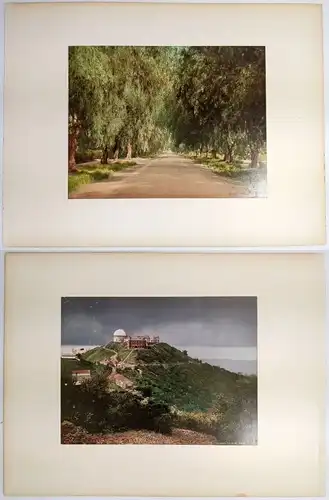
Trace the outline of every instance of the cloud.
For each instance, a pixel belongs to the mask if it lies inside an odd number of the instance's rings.
[[[79,344],[90,344],[93,339],[98,339],[96,343],[102,343],[106,339],[106,335],[104,331],[104,327],[102,323],[94,318],[83,313],[73,313],[64,318],[63,317],[62,332],[62,343]]]
[[[88,345],[103,344],[112,339],[113,332],[118,328],[122,328],[129,334],[155,334],[160,336],[163,341],[179,346],[218,346],[245,347],[257,345],[257,305],[256,298],[200,297],[202,298],[67,298],[62,301],[62,344],[73,344]]]

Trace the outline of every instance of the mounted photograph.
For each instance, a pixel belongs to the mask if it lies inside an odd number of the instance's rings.
[[[137,444],[220,445],[257,445],[257,297],[123,297],[119,298],[63,297],[62,303],[61,362],[61,444]]]
[[[157,198],[262,198],[267,197],[266,100],[265,47],[247,46],[69,46],[68,58],[68,197],[72,199]]]

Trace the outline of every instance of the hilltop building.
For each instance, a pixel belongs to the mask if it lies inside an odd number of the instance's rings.
[[[120,329],[119,329],[115,331],[113,335],[113,342],[118,343],[123,343],[127,336],[124,330]]]
[[[90,370],[73,370],[72,373],[72,380],[75,385],[81,385],[82,382],[91,378],[91,374]]]
[[[114,332],[113,337],[113,342],[118,343],[124,344],[129,348],[148,348],[155,344],[157,344],[160,342],[160,338],[157,336],[149,336],[145,335],[139,336],[130,336],[126,334],[124,330],[120,329]]]

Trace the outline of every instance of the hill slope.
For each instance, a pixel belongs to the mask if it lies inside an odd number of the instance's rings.
[[[164,402],[185,411],[205,411],[210,410],[217,395],[222,394],[229,396],[239,394],[249,399],[256,400],[257,390],[257,379],[253,376],[245,376],[231,372],[190,357],[185,353],[176,348],[165,343],[159,343],[148,349],[129,349],[121,344],[110,343],[103,347],[98,347],[82,355],[83,362],[96,363],[107,360],[116,367],[116,371],[135,383],[136,389],[151,389],[153,398],[158,401]]]
[[[257,444],[257,377],[237,374],[192,358],[188,354],[165,343],[157,344],[148,349],[129,349],[121,344],[110,343],[105,346],[95,348],[81,355],[76,360],[62,359],[61,410],[62,423],[69,422],[71,429],[62,442],[69,443],[90,442],[115,443],[152,443],[209,444],[214,441],[218,444]],[[90,369],[93,378],[80,385],[75,385],[70,378],[70,371],[79,367]],[[85,431],[95,434],[101,433],[104,437],[92,437],[85,435]],[[166,435],[166,438],[154,437],[153,432]]]

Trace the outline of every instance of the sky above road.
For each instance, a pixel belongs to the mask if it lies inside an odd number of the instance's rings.
[[[129,335],[159,335],[161,340],[181,349],[186,349],[190,356],[210,361],[233,371],[242,371],[246,373],[255,373],[257,369],[257,297],[211,297],[131,298],[62,298],[62,345],[102,345],[111,341],[115,330],[121,328]]]

